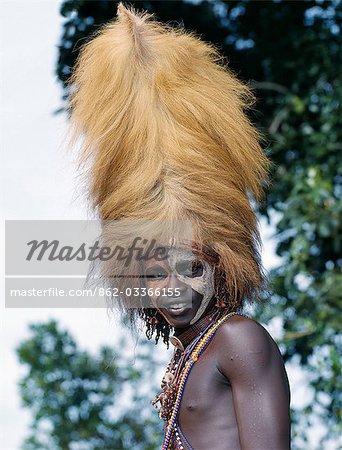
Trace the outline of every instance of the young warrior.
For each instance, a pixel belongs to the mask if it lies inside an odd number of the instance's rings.
[[[260,136],[244,113],[255,101],[251,91],[224,64],[216,49],[185,30],[162,25],[149,14],[140,14],[119,4],[117,19],[100,30],[95,38],[83,47],[71,81],[73,85],[71,108],[76,137],[82,134],[85,158],[90,158],[91,197],[101,219],[136,221],[186,221],[191,222],[193,237],[190,245],[170,243],[167,247],[168,259],[153,258],[144,262],[143,277],[136,282],[152,290],[152,306],[129,310],[133,321],[139,318],[146,324],[148,338],[155,336],[175,345],[175,351],[162,383],[162,392],[153,400],[165,422],[163,450],[171,448],[204,450],[213,449],[276,450],[289,449],[289,388],[281,356],[275,343],[262,326],[241,314],[244,303],[259,298],[266,285],[258,251],[260,242],[256,217],[249,200],[259,201],[262,194],[262,184],[266,182],[268,163],[260,145]]]

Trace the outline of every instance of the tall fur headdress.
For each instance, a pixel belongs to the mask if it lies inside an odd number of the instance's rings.
[[[245,299],[254,299],[264,284],[264,279],[259,252],[260,239],[256,217],[249,199],[260,200],[267,175],[269,162],[260,145],[261,136],[245,114],[256,100],[247,85],[238,79],[226,65],[215,47],[201,40],[193,33],[157,22],[151,14],[138,12],[119,3],[117,19],[100,29],[94,38],[82,47],[71,81],[74,90],[70,103],[74,137],[83,136],[83,159],[89,163],[90,195],[101,219],[152,220],[191,220],[195,241],[200,247],[206,245],[218,255],[217,272],[223,274],[229,299],[238,305]]]

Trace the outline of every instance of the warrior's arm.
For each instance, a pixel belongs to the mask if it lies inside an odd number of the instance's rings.
[[[235,317],[223,324],[218,331],[216,341],[218,352],[218,368],[231,384],[235,411],[238,425],[241,450],[288,450],[290,446],[290,424],[289,405],[290,397],[288,381],[281,356],[277,346],[265,329],[255,321],[241,317]]]

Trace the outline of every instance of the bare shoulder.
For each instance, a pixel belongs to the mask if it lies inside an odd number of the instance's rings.
[[[249,367],[253,371],[255,376],[255,371],[266,371],[271,365],[283,366],[283,362],[277,345],[265,328],[260,324],[254,320],[241,316],[233,316],[221,325],[217,331],[213,342],[219,368],[222,368],[225,373],[230,373],[241,368],[248,371]]]
[[[258,344],[267,346],[275,342],[268,332],[261,324],[254,320],[243,316],[236,315],[225,321],[218,329],[216,333],[216,340],[219,340],[221,344],[238,345],[236,346],[243,345],[248,343],[252,345]]]

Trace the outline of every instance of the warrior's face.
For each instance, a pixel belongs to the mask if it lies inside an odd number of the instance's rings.
[[[167,250],[167,258],[161,261],[156,259],[150,259],[145,262],[145,268],[144,273],[146,282],[146,286],[149,290],[151,299],[154,305],[172,327],[177,328],[182,328],[194,323],[201,317],[208,306],[214,294],[213,274],[214,270],[212,266],[207,262],[199,258],[189,250],[173,248]]]

